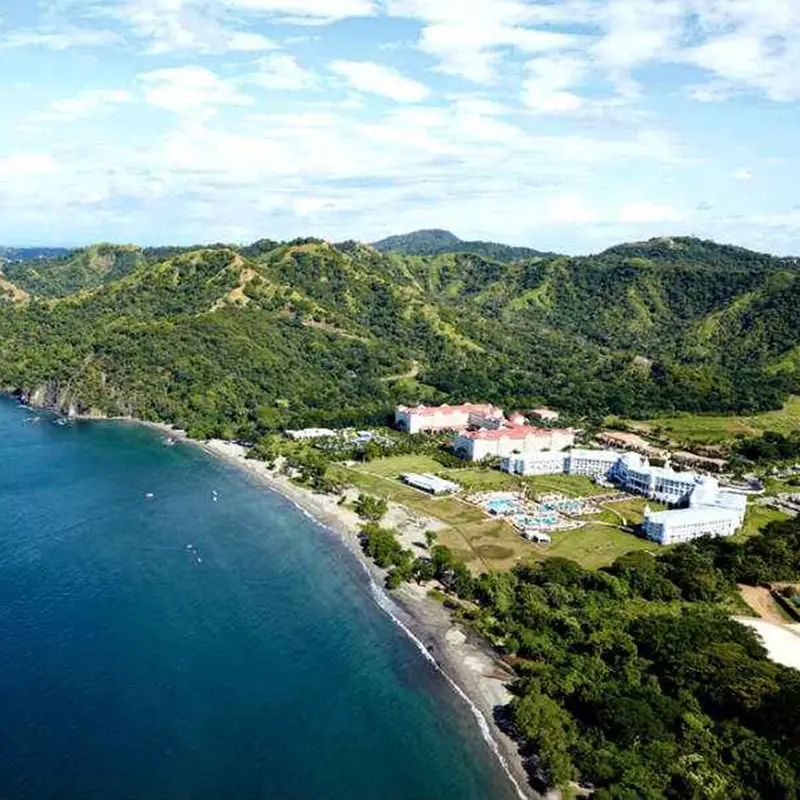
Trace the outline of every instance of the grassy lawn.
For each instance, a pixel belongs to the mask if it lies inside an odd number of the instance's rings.
[[[641,524],[644,518],[644,510],[647,505],[653,511],[659,511],[668,509],[666,505],[644,498],[634,498],[618,502],[608,504],[607,508],[612,509],[622,516],[629,525],[636,525]]]
[[[611,564],[618,557],[633,550],[649,550],[655,553],[662,550],[657,544],[617,529],[601,525],[591,524],[581,529],[554,533],[552,544],[547,546],[534,545],[538,558],[557,557],[569,558],[588,568],[597,568]]]
[[[429,455],[404,455],[379,459],[360,466],[356,469],[363,472],[375,474],[390,478],[396,478],[403,473],[431,473],[443,476],[460,484],[469,491],[500,490],[519,488],[520,480],[499,470],[479,467],[459,469],[447,469]]]
[[[358,469],[393,478],[404,472],[419,473],[436,473],[442,471],[442,465],[430,456],[424,455],[403,455],[377,459],[358,467]]]
[[[625,420],[630,426],[639,428],[643,431],[651,431],[658,428],[673,440],[706,444],[720,443],[733,439],[738,435],[753,436],[767,430],[787,433],[797,428],[800,423],[800,396],[793,396],[787,402],[783,409],[750,416],[730,416],[685,414],[642,421]]]
[[[743,541],[757,534],[769,523],[775,521],[783,521],[789,519],[789,516],[777,510],[763,506],[752,504],[748,506],[743,527],[733,538],[734,541]]]
[[[773,477],[767,477],[764,481],[766,495],[774,496],[781,494],[791,494],[800,493],[800,487],[792,485]]]
[[[533,487],[534,492],[538,494],[544,494],[557,492],[574,497],[579,497],[611,493],[612,491],[599,486],[590,479],[582,476],[562,475],[553,475],[551,476],[537,476],[524,479],[525,484]]]

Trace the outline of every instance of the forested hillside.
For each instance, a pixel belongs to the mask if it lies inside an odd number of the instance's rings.
[[[95,246],[58,259],[6,265],[0,312],[0,386],[34,393],[38,401],[78,410],[128,414],[179,423],[197,434],[249,438],[267,429],[308,424],[352,424],[383,421],[395,403],[475,399],[524,408],[544,401],[596,420],[608,412],[634,417],[675,410],[753,411],[774,407],[800,386],[797,354],[800,350],[800,270],[791,262],[694,239],[659,240],[617,247],[592,257],[538,256],[506,263],[467,253],[446,253],[428,257],[383,253],[354,241],[336,245],[312,239],[282,244],[265,240],[240,248],[218,245],[202,249]]]
[[[70,252],[67,248],[36,247],[18,248],[0,246],[0,264],[5,262],[25,261],[46,258],[57,258],[65,256]]]
[[[525,247],[518,247],[486,241],[463,241],[448,231],[434,229],[430,230],[422,230],[403,235],[391,236],[372,245],[382,253],[395,253],[409,255],[428,256],[446,253],[456,253],[463,252],[476,254],[487,258],[506,262],[541,255],[539,251]]]

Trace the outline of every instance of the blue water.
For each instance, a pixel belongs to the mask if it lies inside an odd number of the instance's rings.
[[[240,800],[270,798],[337,800],[510,798],[514,795],[462,702],[387,615],[373,603],[362,569],[329,533],[236,470],[189,445],[166,448],[151,430],[114,423],[80,423],[59,427],[46,417],[36,424],[24,421],[31,413],[0,400],[0,798],[79,800]]]

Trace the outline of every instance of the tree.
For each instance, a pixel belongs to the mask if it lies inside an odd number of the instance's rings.
[[[528,748],[539,760],[550,785],[563,787],[573,779],[575,771],[570,754],[570,748],[576,740],[576,733],[574,721],[567,712],[548,696],[532,689],[522,697],[512,701],[512,720],[517,734],[528,742]]]
[[[361,493],[353,505],[359,516],[372,522],[378,522],[384,517],[388,510],[388,504],[385,498],[368,495]]]

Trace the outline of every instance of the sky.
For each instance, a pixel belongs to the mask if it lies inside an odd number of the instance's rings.
[[[786,255],[800,255],[800,0],[0,0],[0,245],[78,245],[97,241],[178,244],[307,236],[368,241],[421,228],[446,228],[465,239],[487,239],[570,253],[595,252],[620,242],[659,236],[694,235]]]

